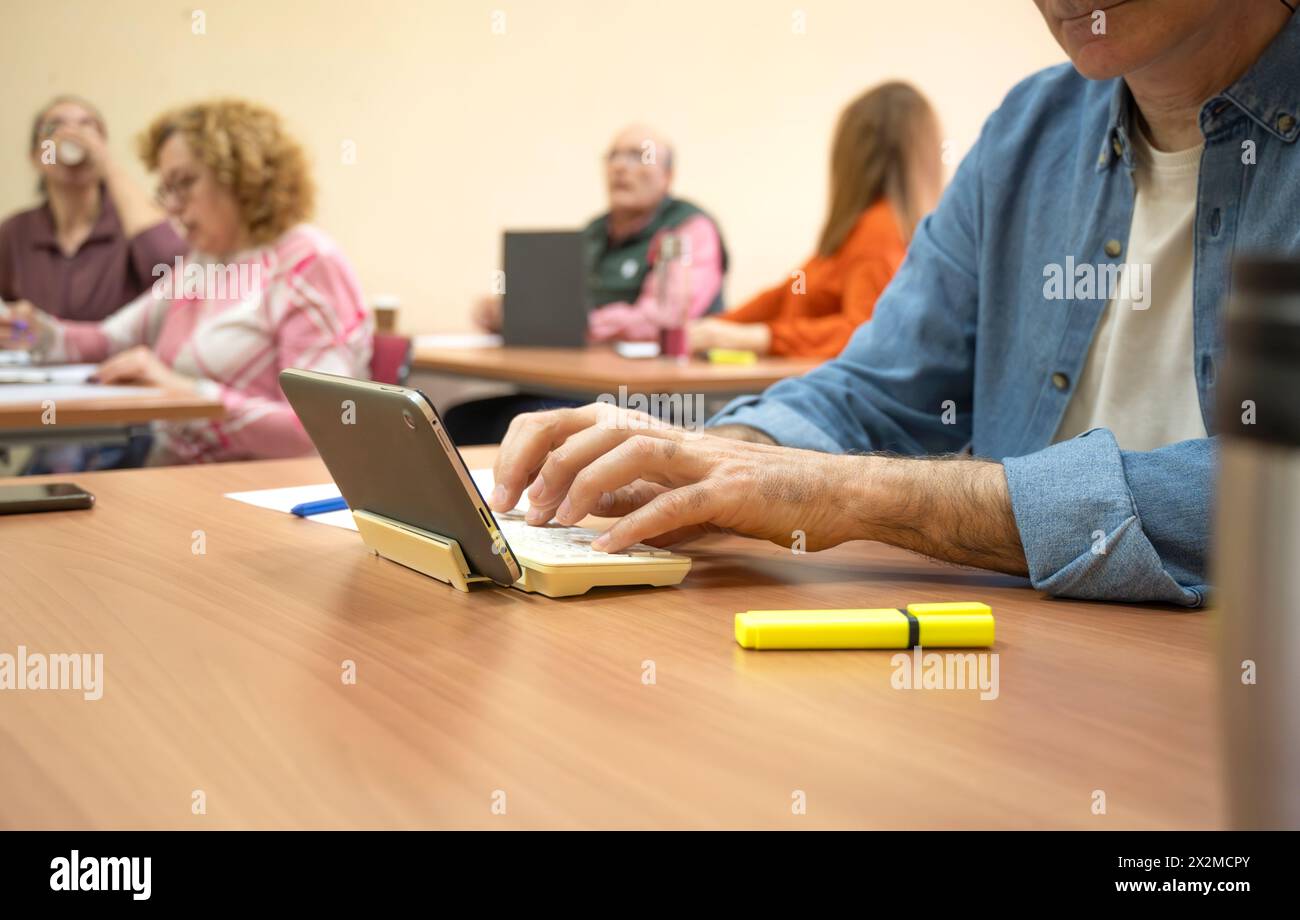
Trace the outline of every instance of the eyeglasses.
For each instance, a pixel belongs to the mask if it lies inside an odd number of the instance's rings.
[[[91,117],[85,117],[73,119],[55,117],[43,121],[38,134],[43,138],[49,139],[60,129],[66,127],[91,128],[103,135],[103,127],[97,120]]]
[[[653,160],[646,161],[647,152],[639,148],[613,148],[606,153],[604,159],[607,164],[614,165],[620,160],[624,161],[630,166],[653,165]]]
[[[186,203],[189,199],[195,184],[199,181],[199,177],[191,175],[182,177],[170,184],[163,184],[158,187],[155,194],[156,201],[164,207],[170,207],[172,203],[179,205]]]

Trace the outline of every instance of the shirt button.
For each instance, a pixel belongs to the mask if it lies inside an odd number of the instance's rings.
[[[1216,208],[1211,214],[1210,223],[1210,228],[1211,234],[1217,236],[1221,227],[1221,214],[1220,209]]]
[[[1287,113],[1282,113],[1277,117],[1276,124],[1279,131],[1284,134],[1289,133],[1295,127],[1296,119],[1291,115]]]
[[[1113,258],[1119,256],[1122,250],[1122,245],[1118,240],[1113,239],[1106,241],[1104,248],[1106,255]]]
[[[1117,156],[1123,156],[1124,147],[1118,138],[1114,138],[1112,142],[1112,148]]]
[[[1059,372],[1054,372],[1051,377],[1051,381],[1054,387],[1059,391],[1064,391],[1068,389],[1069,385],[1069,379],[1066,374]]]

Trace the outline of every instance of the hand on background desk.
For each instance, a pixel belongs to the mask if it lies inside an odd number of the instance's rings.
[[[473,306],[472,315],[473,322],[479,329],[489,333],[500,333],[503,325],[503,310],[502,299],[498,296],[485,296],[478,299]]]
[[[621,518],[592,547],[613,553],[640,541],[664,546],[713,530],[725,530],[790,546],[796,530],[805,533],[807,550],[823,549],[855,537],[843,512],[845,489],[855,472],[853,458],[730,439],[671,427],[645,414],[599,403],[579,408],[524,414],[513,419],[493,469],[497,486],[489,502],[500,512],[512,508],[530,483],[528,523],[574,524],[589,514]]]
[[[162,361],[149,347],[140,345],[121,352],[102,363],[90,379],[103,384],[136,384],[154,386],[175,392],[191,392],[195,390],[195,380],[176,372]]]
[[[5,305],[0,302],[0,350],[17,350],[38,353],[48,350],[54,339],[57,321],[24,299]]]
[[[750,351],[760,355],[767,354],[771,346],[771,330],[765,323],[737,323],[713,317],[708,317],[691,322],[687,327],[688,348],[693,353],[702,353],[714,348]]]

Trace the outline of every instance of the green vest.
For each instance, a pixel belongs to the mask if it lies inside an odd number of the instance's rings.
[[[598,217],[585,227],[588,262],[588,290],[592,307],[618,302],[635,303],[652,268],[649,259],[650,242],[659,231],[676,227],[693,217],[701,215],[712,221],[717,230],[716,221],[696,206],[684,200],[666,197],[647,225],[630,237],[614,243],[610,240],[607,227],[608,214]],[[706,312],[711,315],[724,310],[721,287]],[[727,253],[722,245],[722,268],[724,276],[727,268]]]

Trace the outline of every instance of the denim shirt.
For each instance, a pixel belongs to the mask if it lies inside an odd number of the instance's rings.
[[[1002,462],[1033,586],[1056,596],[1200,605],[1205,601],[1215,458],[1213,403],[1216,367],[1221,354],[1220,318],[1234,252],[1300,250],[1300,19],[1294,16],[1243,78],[1202,105],[1198,120],[1204,138],[1194,230],[1194,374],[1208,437],[1141,452],[1121,450],[1107,428],[1052,445],[1108,298],[1064,300],[1044,296],[1047,266],[1122,264],[1134,207],[1134,107],[1123,79],[1086,81],[1068,63],[1036,74],[1015,87],[986,123],[935,212],[920,223],[900,271],[839,357],[806,374],[733,401],[708,423],[750,425],[784,445],[830,452],[887,451],[916,455],[963,451]],[[1164,394],[1155,388],[1148,396],[1158,413]]]

